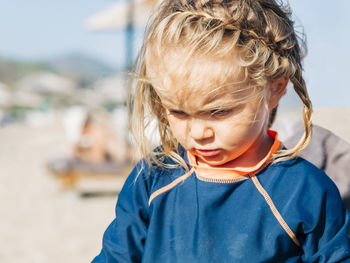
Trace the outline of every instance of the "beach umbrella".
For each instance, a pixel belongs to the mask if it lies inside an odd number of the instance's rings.
[[[126,52],[126,56],[125,67],[128,71],[132,67],[134,46],[133,40],[135,28],[143,29],[146,25],[152,9],[154,7],[162,1],[156,0],[130,0],[127,2],[120,2],[90,17],[86,20],[85,25],[87,29],[92,31],[113,30],[125,30]]]
[[[134,27],[144,28],[146,24],[152,9],[156,4],[160,2],[159,0],[133,0],[135,1],[121,2],[117,3],[102,11],[93,15],[86,20],[85,25],[87,29],[92,31],[111,30],[119,30],[124,29],[128,27],[131,22]],[[133,13],[132,15],[129,13]]]

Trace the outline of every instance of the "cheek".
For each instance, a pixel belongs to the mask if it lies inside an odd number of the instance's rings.
[[[243,141],[250,135],[251,131],[251,123],[249,123],[245,121],[237,121],[233,120],[233,121],[223,123],[217,131],[216,133],[217,135],[217,139],[220,139],[224,143],[229,145],[230,144],[235,144],[238,142]]]
[[[177,119],[171,116],[169,116],[168,119],[170,129],[175,137],[180,143],[183,142],[186,137],[186,121]]]
[[[261,132],[266,122],[266,115],[263,111],[255,116],[255,111],[247,111],[235,116],[228,120],[219,124],[216,130],[217,136],[223,143],[228,145],[248,142],[255,138],[257,134]]]

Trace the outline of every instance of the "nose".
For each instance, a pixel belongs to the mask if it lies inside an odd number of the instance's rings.
[[[189,131],[190,135],[194,140],[202,140],[210,138],[214,136],[214,132],[212,128],[206,121],[197,119],[192,119],[190,122],[190,128],[189,126],[190,132]]]

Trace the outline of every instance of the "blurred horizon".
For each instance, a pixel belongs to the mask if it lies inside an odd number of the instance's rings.
[[[42,0],[36,0],[28,2],[17,0],[8,1],[0,0],[1,5],[0,16],[0,34],[4,37],[0,46],[0,59],[4,60],[17,61],[28,63],[40,63],[69,54],[79,54],[99,61],[114,70],[119,71],[124,69],[126,49],[125,31],[116,29],[97,32],[88,31],[84,25],[87,19],[94,15],[111,7],[122,0],[78,0],[71,2],[66,0],[49,2]],[[290,4],[296,17],[296,26],[303,26],[307,37],[309,53],[305,60],[305,77],[312,100],[315,106],[349,106],[350,89],[345,88],[349,85],[347,79],[347,65],[350,55],[346,50],[350,39],[349,30],[347,26],[347,14],[350,9],[350,1],[336,0],[330,4],[327,0],[315,1],[290,0]],[[143,28],[135,31],[134,39],[136,52],[141,43]]]

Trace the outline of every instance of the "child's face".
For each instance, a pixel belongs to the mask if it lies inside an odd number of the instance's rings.
[[[216,166],[229,163],[233,165],[244,166],[254,165],[266,155],[272,144],[272,139],[266,134],[270,110],[277,105],[280,97],[266,95],[266,102],[262,101],[262,96],[253,96],[253,88],[248,88],[243,79],[242,72],[237,68],[227,72],[227,63],[232,64],[232,57],[228,62],[223,59],[204,58],[187,60],[183,63],[183,56],[179,53],[168,53],[166,59],[159,62],[150,75],[154,80],[153,86],[161,100],[162,104],[166,111],[167,117],[171,131],[180,144],[198,157],[198,161],[211,166]],[[272,85],[279,89],[285,87],[288,81],[284,80]],[[225,79],[225,75],[230,77]]]
[[[236,165],[252,165],[266,154],[266,148],[269,148],[271,140],[266,134],[266,129],[268,117],[268,110],[257,101],[253,101],[243,104],[234,104],[234,96],[226,89],[212,95],[212,88],[202,88],[197,91],[188,93],[182,87],[175,92],[169,92],[170,97],[164,94],[160,96],[167,115],[170,128],[174,136],[185,149],[189,150],[197,156],[201,162],[211,166],[215,166],[224,164],[234,160]]]

